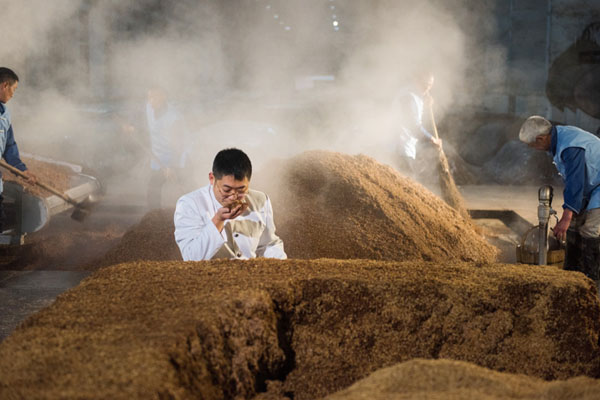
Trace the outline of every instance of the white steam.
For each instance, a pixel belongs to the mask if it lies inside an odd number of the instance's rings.
[[[171,97],[186,115],[195,141],[193,163],[188,170],[203,185],[215,151],[233,145],[246,150],[257,167],[272,158],[285,157],[311,148],[325,148],[348,153],[364,152],[390,163],[388,141],[394,130],[389,125],[390,103],[415,72],[428,69],[437,77],[433,92],[438,121],[461,100],[485,88],[485,82],[475,80],[490,61],[498,66],[497,81],[502,81],[503,51],[480,51],[478,37],[488,35],[479,28],[493,29],[489,2],[481,1],[473,13],[465,0],[442,1],[258,0],[235,1],[81,0],[3,0],[3,44],[0,53],[5,66],[14,68],[21,78],[19,90],[10,104],[16,137],[23,151],[88,165],[106,175],[112,175],[111,185],[131,181],[131,173],[143,192],[148,161],[140,151],[131,155],[140,158],[131,163],[121,145],[118,118],[141,120],[148,86],[157,84],[168,89]],[[302,88],[302,81],[314,88]]]

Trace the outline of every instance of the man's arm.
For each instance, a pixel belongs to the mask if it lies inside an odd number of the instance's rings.
[[[288,259],[284,249],[283,242],[275,233],[275,227],[272,208],[269,197],[268,196],[264,207],[265,211],[265,229],[262,234],[256,251],[257,256],[262,256],[268,258]]]
[[[6,146],[4,152],[2,156],[6,160],[8,164],[22,171],[26,171],[27,169],[25,163],[21,160],[17,144],[14,138],[13,130],[11,125],[8,129]]]
[[[174,216],[175,232],[175,239],[180,249],[182,256],[185,261],[195,261],[211,259],[222,246],[225,242],[214,223],[208,218],[201,213],[191,199],[181,198],[177,203]]]
[[[7,133],[7,139],[6,146],[4,152],[2,156],[10,165],[22,171],[29,181],[31,183],[37,183],[37,177],[27,169],[26,164],[21,160],[17,144],[14,138],[13,130],[11,125]]]
[[[431,97],[423,98],[423,108],[420,110],[416,100],[411,94],[410,103],[410,108],[411,122],[413,126],[413,131],[419,131],[421,135],[436,145],[440,145],[440,140],[435,138],[436,137],[426,129],[423,124],[423,112],[424,114],[427,107],[432,107],[432,101],[433,101]]]
[[[558,239],[562,239],[565,235],[568,229],[574,214],[579,214],[583,206],[583,193],[585,182],[585,149],[577,147],[572,147],[564,150],[561,155],[563,161],[565,166],[565,188],[563,192],[564,201],[562,217],[553,229],[554,234]]]

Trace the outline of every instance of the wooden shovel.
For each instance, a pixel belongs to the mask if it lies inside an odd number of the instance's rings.
[[[439,168],[439,178],[442,195],[442,197],[446,202],[449,205],[461,214],[465,219],[470,219],[470,216],[466,208],[464,199],[458,190],[449,168],[449,163],[441,145],[438,146]],[[439,137],[432,106],[430,104],[429,109],[431,122],[436,139],[439,139]]]
[[[82,222],[90,213],[92,204],[88,196],[83,202],[77,202],[66,194],[61,192],[57,189],[41,181],[36,181],[35,184],[36,185],[57,196],[64,200],[66,202],[74,206],[74,210],[70,217],[78,222]],[[18,169],[12,166],[0,159],[0,166],[5,168],[16,175],[26,179],[28,179],[27,175]]]

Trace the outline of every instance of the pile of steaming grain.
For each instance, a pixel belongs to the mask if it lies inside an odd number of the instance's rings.
[[[396,400],[429,399],[433,398],[449,400],[460,399],[484,399],[492,400],[523,399],[555,400],[572,399],[597,399],[600,392],[600,382],[586,377],[580,377],[562,381],[547,382],[540,379],[519,375],[496,372],[464,362],[448,360],[414,360],[379,370],[348,388],[326,398],[326,400]]]
[[[182,260],[179,249],[174,239],[174,223],[173,221],[174,209],[157,209],[151,211],[144,216],[141,221],[126,232],[118,244],[112,248],[101,258],[88,265],[89,269],[95,269],[99,267],[125,262],[144,260],[160,261],[177,260]]]
[[[315,259],[320,258],[398,260],[415,259],[435,261],[457,260],[487,262],[494,262],[497,250],[475,231],[472,222],[463,218],[443,201],[419,184],[401,175],[391,168],[365,156],[350,156],[337,153],[316,151],[302,154],[273,169],[279,172],[279,176],[261,179],[270,183],[260,185],[272,197],[277,233],[282,239],[289,258]],[[153,211],[145,216],[141,223],[126,233],[121,243],[107,254],[95,267],[137,260],[181,260],[181,255],[174,241],[173,209]]]
[[[26,164],[29,171],[36,175],[39,181],[47,184],[62,192],[69,190],[71,183],[71,178],[74,174],[73,170],[65,166],[55,164],[31,158],[23,157],[22,160]],[[6,181],[14,181],[20,184],[27,191],[37,196],[43,197],[47,197],[53,194],[35,185],[30,183],[25,179],[18,177],[11,172],[4,168],[0,167],[2,174],[2,179]]]
[[[246,261],[174,262],[152,262],[123,264],[100,270],[77,287],[59,296],[53,305],[28,319],[0,345],[0,398],[193,398],[214,399],[229,398],[316,399],[343,389],[379,369],[416,358],[461,360],[499,371],[524,374],[543,379],[566,379],[581,375],[599,377],[600,362],[598,340],[600,310],[595,285],[581,274],[549,267],[451,262],[446,263],[370,261],[366,260],[284,260],[255,259]],[[489,386],[494,393],[514,394],[522,388],[483,382],[479,373],[461,375],[465,386]],[[442,367],[428,394],[435,397],[440,381],[451,380],[458,373]],[[496,380],[512,382],[520,377],[494,375]],[[410,382],[423,387],[426,376]]]
[[[128,221],[114,217],[110,218],[105,215],[97,215],[98,210],[94,209],[89,217],[83,223],[70,219],[70,212],[54,216],[48,225],[41,230],[26,237],[26,245],[22,250],[18,258],[14,263],[2,266],[0,268],[26,270],[85,270],[90,263],[96,264],[95,260],[102,256],[113,247],[118,244],[129,226]]]
[[[314,259],[318,258],[396,260],[415,259],[434,261],[456,260],[494,262],[497,250],[478,234],[470,220],[465,219],[443,201],[421,185],[403,176],[392,168],[364,155],[353,156],[324,151],[310,151],[270,168],[279,174],[267,180],[269,184],[262,184],[272,198],[277,232],[284,242],[286,252],[292,258]]]

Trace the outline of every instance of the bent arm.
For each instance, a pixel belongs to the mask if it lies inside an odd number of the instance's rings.
[[[175,232],[175,239],[182,255],[184,261],[191,261],[208,260],[212,258],[225,242],[221,235],[211,220],[207,215],[203,215],[202,211],[189,199],[182,198],[177,203],[174,216]]]
[[[420,106],[415,98],[411,96],[410,107],[410,116],[413,133],[417,131],[421,133],[421,135],[428,139],[433,139],[433,135],[423,126],[423,122],[424,104]]]
[[[22,171],[26,171],[27,169],[25,163],[21,160],[17,144],[14,138],[13,130],[11,125],[8,130],[7,137],[6,147],[2,156],[10,165]]]
[[[270,258],[287,259],[287,256],[284,250],[283,241],[276,235],[272,207],[268,196],[266,202],[264,209],[265,209],[265,229],[262,234],[256,251],[257,256],[262,257]]]
[[[583,203],[585,179],[585,151],[583,148],[575,147],[564,149],[561,156],[565,167],[565,188],[563,192],[564,202],[563,207],[566,211],[568,209],[578,214],[583,209]]]

